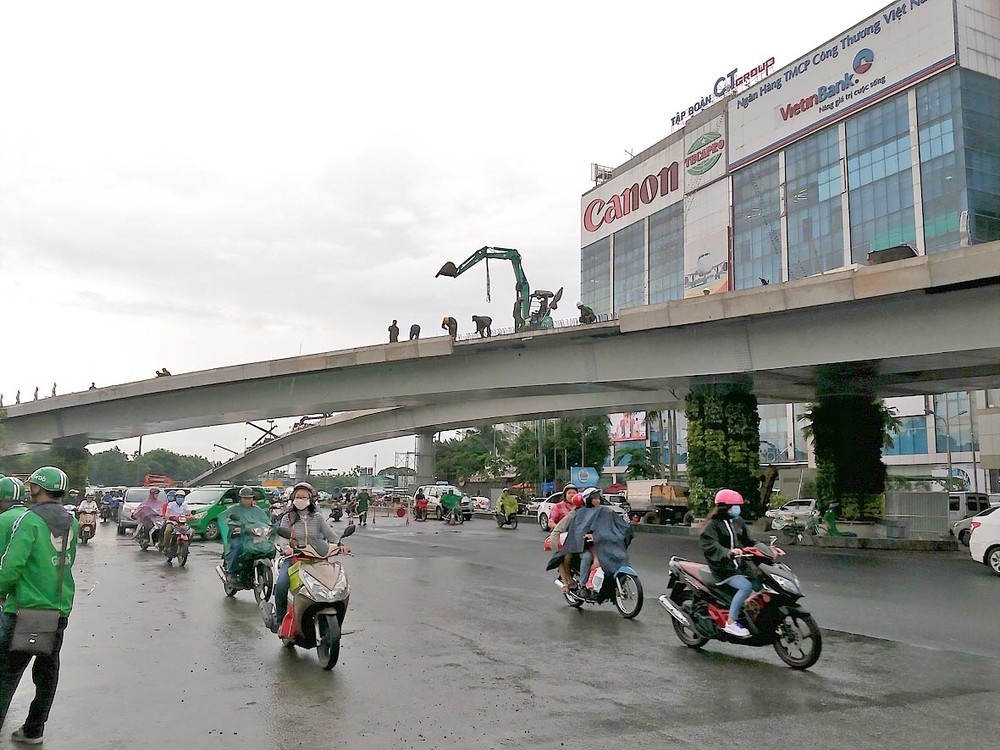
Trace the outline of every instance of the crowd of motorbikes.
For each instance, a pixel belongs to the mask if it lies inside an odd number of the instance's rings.
[[[796,669],[807,669],[819,659],[823,639],[814,618],[800,605],[803,592],[796,574],[779,557],[772,536],[769,543],[745,548],[734,558],[739,568],[753,583],[753,591],[743,605],[741,618],[750,636],[736,637],[724,629],[734,589],[716,581],[707,565],[674,556],[668,562],[667,592],[657,600],[668,613],[676,636],[684,645],[698,650],[712,639],[751,647],[772,646],[783,662]],[[227,598],[241,591],[252,591],[265,625],[276,632],[284,646],[315,649],[321,666],[330,671],[339,659],[342,626],[349,603],[350,589],[345,569],[337,557],[347,553],[340,543],[356,531],[352,519],[326,555],[309,545],[299,546],[286,555],[277,546],[276,529],[284,508],[278,504],[258,523],[228,531],[233,537],[244,535],[244,549],[233,575],[221,564],[217,568]],[[637,617],[643,605],[643,589],[637,572],[626,561],[609,574],[599,568],[594,576],[580,573],[580,554],[569,555],[572,584],[568,589],[560,577],[553,582],[561,588],[566,604],[574,608],[612,603],[625,619]],[[137,525],[135,539],[142,550],[160,543],[169,526],[169,542],[161,547],[164,557],[184,567],[188,559],[191,530],[184,518],[160,518]],[[85,544],[94,536],[98,523],[116,520],[118,508],[112,503],[102,503],[98,512],[78,512],[80,543]],[[803,533],[825,533],[817,519],[778,518],[773,527],[792,542]],[[287,559],[291,562],[287,614],[282,623],[275,623],[274,582]],[[499,527],[518,528],[516,507],[497,506],[492,513]],[[411,509],[416,520],[427,519],[427,500],[420,497]],[[329,520],[340,521],[344,510],[335,504]],[[224,559],[229,547],[225,534],[223,540]]]

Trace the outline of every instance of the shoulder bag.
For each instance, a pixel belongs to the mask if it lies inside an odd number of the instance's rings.
[[[49,655],[53,652],[58,631],[61,612],[57,610],[23,608],[18,610],[9,650],[29,653],[36,656]],[[69,532],[72,526],[63,535],[59,559],[59,564],[57,597],[61,597],[62,591]]]

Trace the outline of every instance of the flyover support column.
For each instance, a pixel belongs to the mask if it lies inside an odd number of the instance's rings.
[[[436,444],[434,440],[434,432],[430,433],[421,433],[417,435],[416,454],[416,472],[414,490],[419,486],[434,483],[434,467],[436,451]]]
[[[308,473],[308,457],[303,456],[296,458],[295,469],[295,478],[297,482],[308,481],[309,478]]]

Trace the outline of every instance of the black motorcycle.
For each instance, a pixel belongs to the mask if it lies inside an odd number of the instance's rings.
[[[343,513],[343,508],[339,505],[335,505],[330,508],[329,518],[331,521],[338,522],[342,519]]]
[[[516,529],[518,525],[518,516],[517,512],[506,514],[501,511],[497,510],[494,514],[497,525],[502,528],[505,525],[510,525],[511,528]]]
[[[117,511],[108,503],[102,503],[100,509],[100,520],[102,523],[110,521],[116,517]]]
[[[660,597],[659,602],[670,613],[675,632],[682,643],[697,650],[711,639],[756,647],[771,645],[782,660],[793,669],[806,669],[815,664],[821,654],[822,638],[818,626],[810,614],[799,606],[802,593],[798,578],[786,564],[778,562],[773,548],[761,543],[737,556],[741,572],[751,580],[755,589],[743,605],[740,620],[750,632],[750,637],[741,638],[723,631],[728,618],[728,608],[736,591],[731,586],[717,583],[708,566],[673,556],[668,563],[670,593]]]

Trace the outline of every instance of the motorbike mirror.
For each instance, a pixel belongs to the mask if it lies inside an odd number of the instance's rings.
[[[353,534],[356,529],[356,525],[349,525],[345,530],[341,536],[341,540]]]

